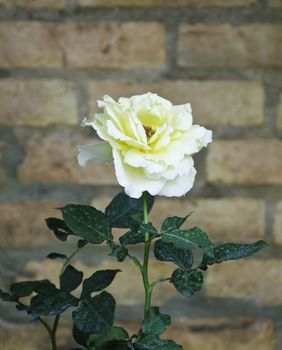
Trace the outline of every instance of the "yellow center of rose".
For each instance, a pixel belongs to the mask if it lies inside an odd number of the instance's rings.
[[[148,140],[155,134],[155,130],[153,130],[153,128],[149,126],[143,126],[147,137],[147,141]]]

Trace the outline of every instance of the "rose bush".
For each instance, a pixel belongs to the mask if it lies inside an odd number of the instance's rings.
[[[104,96],[103,101],[98,101],[98,105],[104,111],[95,115],[95,119],[91,121],[85,119],[82,123],[83,126],[92,126],[96,131],[98,135],[105,142],[79,146],[78,163],[84,167],[89,160],[101,161],[113,161],[117,179],[120,185],[124,187],[125,191],[130,197],[138,198],[147,190],[151,195],[176,196],[182,196],[192,188],[196,172],[192,156],[212,141],[212,132],[198,125],[192,125],[192,113],[190,104],[174,105],[169,101],[151,92],[126,98],[121,98],[117,101],[108,96]]]

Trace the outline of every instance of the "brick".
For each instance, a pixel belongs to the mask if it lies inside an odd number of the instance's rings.
[[[0,51],[0,68],[35,68],[44,67],[53,68],[63,65],[63,55],[55,39],[55,35],[54,31],[55,25],[50,23],[42,22],[4,21],[0,23],[0,40],[1,44]]]
[[[58,211],[54,209],[64,205],[60,202],[47,202],[49,201],[41,202],[36,201],[32,202],[12,203],[0,203],[0,230],[1,234],[0,241],[0,246],[5,247],[13,247],[21,245],[37,245],[49,242],[54,239],[52,232],[46,227],[45,218],[53,216],[59,217]]]
[[[163,25],[155,22],[132,22],[120,23],[116,22],[108,23],[104,22],[92,23],[78,23],[68,22],[59,24],[44,22],[22,22],[0,22],[0,40],[2,44],[0,50],[0,67],[5,68],[73,67],[86,68],[140,68],[162,66],[165,62],[165,34]],[[143,42],[147,44],[141,46]]]
[[[14,324],[6,322],[0,320],[0,350],[49,350],[51,346],[48,334],[46,330],[39,322],[30,324],[31,322],[25,324],[23,323],[18,323],[18,322]],[[73,347],[74,343],[71,339],[71,326],[65,321],[61,321],[59,328],[58,326],[57,343],[58,347],[63,348],[68,348]]]
[[[106,94],[107,94],[117,99],[121,96],[129,96],[144,93],[148,91],[155,92],[164,97],[170,100],[175,104],[182,104],[188,102],[192,104],[193,113],[195,122],[205,125],[218,126],[235,126],[258,125],[263,123],[264,103],[264,93],[262,85],[256,82],[226,81],[210,81],[206,82],[185,80],[171,81],[163,80],[145,84],[132,81],[124,81],[98,80],[100,81],[90,81],[88,90],[89,98],[89,109],[91,113],[98,112],[96,101]]]
[[[277,8],[282,7],[282,1],[280,0],[268,0],[268,6]]]
[[[276,185],[282,183],[282,179],[281,175],[282,169],[282,142],[277,140],[251,139],[247,140],[217,141],[210,145],[207,161],[207,174],[209,182],[223,182],[229,184],[262,185]]]
[[[282,245],[282,201],[281,201],[277,204],[277,208],[275,214],[274,232],[274,242],[280,245]]]
[[[278,108],[278,112],[277,123],[278,128],[281,128],[282,130],[282,94],[280,97],[280,103]]]
[[[192,25],[184,24],[180,26],[178,46],[179,59],[178,64],[182,67],[216,67],[237,68],[260,67],[281,67],[282,63],[282,50],[280,44],[282,40],[282,25],[262,24],[255,23],[241,26],[235,26],[227,24],[223,25],[206,25],[200,24]]]
[[[248,321],[244,320],[236,320],[232,322],[219,322],[215,319],[209,322],[204,320],[198,323],[186,321],[182,325],[169,327],[167,332],[165,333],[165,337],[176,340],[178,344],[182,345],[184,349],[195,350],[227,350],[225,349],[234,350],[242,349],[255,350],[273,350],[275,346],[275,336],[272,323],[268,321],[258,321],[252,320]]]
[[[10,5],[16,6],[22,8],[35,9],[39,9],[43,8],[46,9],[63,9],[65,6],[66,0],[0,0],[0,5],[7,5],[12,6]]]
[[[205,287],[207,295],[213,297],[221,297],[240,298],[266,305],[277,304],[282,304],[282,294],[281,275],[282,261],[277,259],[263,260],[258,260],[252,259],[250,260],[244,260],[233,262],[225,262],[211,267],[208,271]]]
[[[156,200],[154,207],[151,214],[151,219],[159,228],[165,218],[169,216],[184,216],[192,212],[192,214],[187,220],[183,227],[187,227],[199,226],[206,232],[213,241],[220,242],[250,242],[264,238],[264,213],[265,209],[263,201],[252,199],[240,199],[236,198],[216,199],[169,199],[161,198]]]
[[[34,80],[0,79],[0,103],[1,107],[0,116],[0,124],[10,126],[18,126],[22,125],[33,126],[37,126],[41,127],[56,124],[78,125],[76,106],[76,98],[73,84],[62,80]]]
[[[66,182],[73,183],[99,185],[115,185],[117,182],[114,171],[113,165],[109,163],[103,163],[97,164],[93,162],[89,162],[86,167],[80,167],[77,161],[78,145],[83,144],[95,143],[98,139],[86,139],[74,137],[68,137],[59,133],[54,133],[43,138],[40,134],[35,134],[27,141],[26,148],[26,155],[18,170],[18,174],[19,180],[23,182],[38,181],[50,183],[61,183]]]
[[[215,6],[224,7],[232,7],[248,5],[254,2],[253,0],[231,0],[227,1],[221,0],[106,0],[108,1],[100,0],[78,0],[78,4],[83,7],[117,7],[115,6],[124,7],[186,7],[211,7]]]

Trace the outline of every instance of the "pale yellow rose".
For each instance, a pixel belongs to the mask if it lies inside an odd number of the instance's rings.
[[[171,102],[153,93],[133,96],[129,98],[121,98],[117,101],[108,96],[104,96],[103,100],[98,102],[98,106],[103,109],[102,113],[95,115],[94,121],[83,120],[83,126],[91,126],[96,130],[99,137],[105,141],[95,144],[79,146],[78,162],[83,167],[88,160],[103,161],[113,161],[117,179],[120,185],[124,187],[125,191],[130,197],[139,198],[145,190],[152,195],[175,196],[183,196],[192,188],[196,172],[191,155],[195,154],[212,141],[212,132],[198,125],[192,125],[192,113],[190,104],[178,105],[174,106]]]

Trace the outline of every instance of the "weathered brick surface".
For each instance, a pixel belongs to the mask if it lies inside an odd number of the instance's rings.
[[[0,5],[4,5],[15,6],[22,8],[35,9],[61,9],[65,8],[66,0],[0,0]]]
[[[103,163],[97,164],[93,162],[89,162],[86,167],[80,167],[77,161],[78,145],[83,144],[87,144],[97,142],[97,139],[80,139],[76,137],[68,136],[57,133],[54,133],[42,139],[41,135],[34,134],[27,142],[26,147],[26,155],[18,170],[18,174],[19,180],[23,182],[36,181],[56,183],[70,182],[84,184],[106,185],[117,184],[112,164],[108,163]]]
[[[191,321],[190,326],[197,330],[193,332],[189,327],[189,322],[183,322],[182,327],[171,327],[164,335],[170,339],[175,339],[178,343],[182,345],[185,350],[236,350],[240,349],[253,350],[274,350],[275,342],[275,337],[272,322],[256,321],[250,321],[238,320],[228,327],[228,322],[220,323],[215,320],[211,322],[207,322],[204,320],[198,323]]]
[[[47,67],[49,68],[61,66],[63,65],[63,59],[62,54],[54,37],[54,25],[50,23],[40,22],[4,21],[0,23],[0,40],[1,44],[0,51],[0,68],[22,67],[31,68]]]
[[[263,123],[264,93],[261,83],[254,82],[226,81],[212,81],[204,82],[187,80],[169,81],[167,80],[144,84],[131,81],[98,80],[100,81],[90,81],[88,90],[89,96],[89,109],[92,114],[97,111],[97,100],[102,98],[106,93],[116,99],[122,96],[128,97],[135,94],[140,94],[149,91],[154,92],[170,100],[176,104],[182,104],[189,101],[192,105],[193,113],[195,122],[206,125],[217,126],[234,126],[257,125]]]
[[[282,245],[282,201],[280,201],[277,205],[276,212],[275,212],[274,231],[274,240],[276,244]]]
[[[280,25],[264,24],[255,23],[241,26],[235,26],[227,24],[221,25],[206,25],[200,24],[192,25],[184,24],[180,26],[180,31],[178,45],[178,49],[179,57],[178,62],[181,67],[227,67],[231,68],[236,67],[244,68],[249,67],[282,67],[282,50],[280,45],[282,38],[282,30]]]
[[[243,298],[241,299],[251,300],[260,304],[282,304],[282,296],[281,273],[282,264],[281,260],[276,259],[264,260],[258,260],[252,259],[247,261],[226,262],[223,264],[219,264],[210,268],[206,280],[206,290],[208,296],[220,297]]]
[[[49,337],[47,332],[39,322],[27,322],[24,324],[14,324],[6,322],[0,320],[0,350],[50,350],[50,346],[51,348]],[[57,340],[59,348],[73,347],[74,343],[71,339],[71,329],[69,326],[69,324],[63,321],[58,329]]]
[[[13,78],[9,79],[0,79],[0,103],[1,107],[0,114],[0,124],[11,126],[27,125],[28,126],[37,126],[41,127],[54,124],[78,124],[77,113],[76,98],[73,84],[69,82],[61,80],[52,80],[16,79]]]
[[[48,242],[54,239],[51,231],[46,227],[45,218],[53,216],[59,217],[59,211],[54,209],[64,205],[60,202],[54,202],[48,201],[42,202],[34,201],[36,202],[29,201],[31,202],[15,203],[0,203],[0,246],[4,247],[24,245],[36,245]]]
[[[36,68],[41,67],[52,67],[109,68],[120,68],[151,67],[163,65],[165,60],[164,45],[164,28],[162,24],[145,22],[113,23],[100,22],[92,24],[70,22],[59,24],[44,22],[1,22],[0,27],[0,40],[2,44],[0,50],[0,66],[5,68],[18,67]],[[145,46],[139,43],[146,42]]]
[[[261,185],[282,184],[282,179],[281,175],[282,169],[282,160],[281,156],[282,152],[282,142],[275,140],[252,139],[248,140],[217,141],[210,145],[207,162],[208,166],[207,173],[209,182],[220,182],[238,184]]]
[[[231,0],[227,1],[221,0],[142,0],[109,0],[105,1],[101,0],[78,0],[80,6],[85,7],[114,7],[118,6],[123,7],[181,7],[214,7],[212,6],[226,7],[241,6],[248,5],[254,2],[253,0]]]
[[[268,0],[268,5],[271,7],[278,7],[276,8],[282,7],[282,1],[280,0]]]
[[[0,142],[0,187],[2,187],[5,183],[5,179],[4,170],[2,164],[2,160],[3,156],[4,148],[5,147],[3,142]]]
[[[281,128],[282,130],[282,94],[280,97],[280,101],[278,109],[277,124],[278,128]]]

